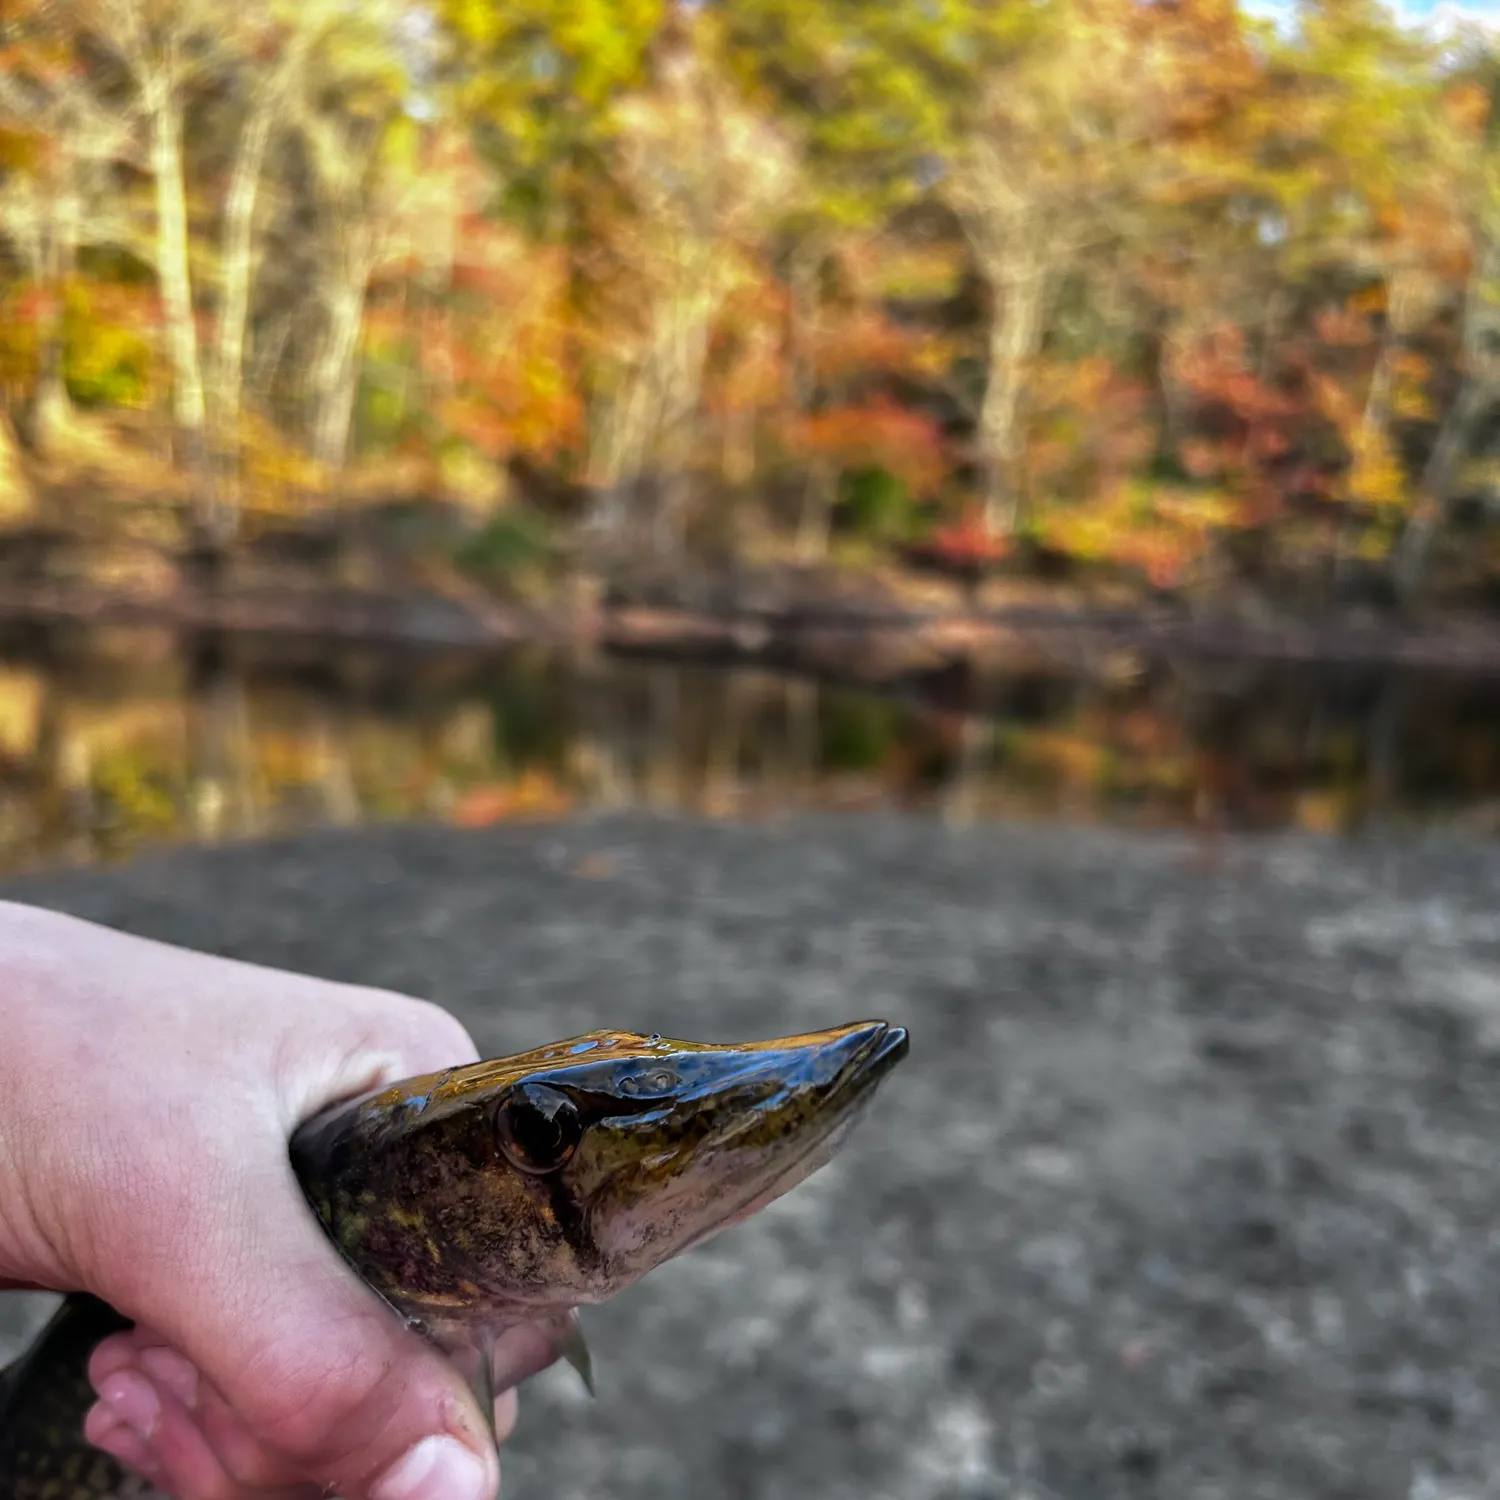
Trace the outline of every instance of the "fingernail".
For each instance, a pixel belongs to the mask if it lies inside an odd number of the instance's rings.
[[[154,1388],[144,1376],[127,1369],[110,1374],[99,1384],[98,1395],[109,1410],[124,1425],[148,1443],[153,1439],[161,1411],[160,1401]]]
[[[172,1349],[159,1346],[153,1346],[141,1350],[138,1356],[139,1363],[149,1376],[173,1395],[190,1411],[196,1408],[198,1397],[198,1372],[192,1363]]]
[[[485,1500],[487,1485],[486,1468],[479,1458],[450,1435],[426,1437],[412,1447],[377,1480],[370,1490],[371,1500]]]

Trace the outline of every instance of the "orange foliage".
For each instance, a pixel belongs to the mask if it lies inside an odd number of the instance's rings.
[[[503,821],[546,821],[565,816],[573,807],[573,796],[549,774],[529,769],[514,782],[489,784],[474,788],[459,798],[449,813],[450,821],[459,827],[479,828]]]
[[[881,467],[903,481],[914,496],[931,496],[938,490],[948,470],[943,431],[934,421],[881,396],[863,404],[834,407],[814,415],[786,419],[782,424],[783,440],[790,451],[804,458],[831,458],[848,468]]]

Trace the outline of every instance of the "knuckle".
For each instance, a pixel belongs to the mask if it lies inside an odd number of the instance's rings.
[[[367,1454],[372,1444],[385,1437],[405,1393],[393,1359],[357,1351],[331,1356],[311,1348],[305,1358],[288,1368],[284,1350],[265,1360],[258,1374],[253,1360],[245,1372],[247,1387],[256,1392],[253,1408],[242,1412],[254,1436],[311,1473],[327,1473]]]

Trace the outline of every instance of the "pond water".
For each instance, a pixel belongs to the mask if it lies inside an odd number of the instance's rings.
[[[959,822],[1015,817],[1098,820],[1216,831],[1294,826],[1344,834],[1395,822],[1500,833],[1500,689],[1458,677],[1136,661],[1019,668],[992,676],[981,692],[883,694],[786,675],[527,649],[482,659],[268,644],[182,642],[163,632],[13,632],[0,638],[0,868],[108,860],[152,844],[244,838],[375,819],[436,818],[469,825],[629,806],[737,817],[773,816],[802,808],[916,808]]]

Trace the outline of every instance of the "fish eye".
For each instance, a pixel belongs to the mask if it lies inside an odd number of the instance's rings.
[[[571,1158],[581,1139],[583,1127],[577,1108],[565,1094],[544,1084],[523,1083],[511,1090],[501,1102],[496,1115],[496,1132],[500,1151],[517,1170],[534,1175],[542,1175],[558,1170]]]
[[[666,1093],[679,1084],[679,1078],[675,1073],[665,1068],[658,1068],[642,1074],[628,1076],[621,1081],[619,1086],[622,1092],[631,1096],[652,1096]]]

